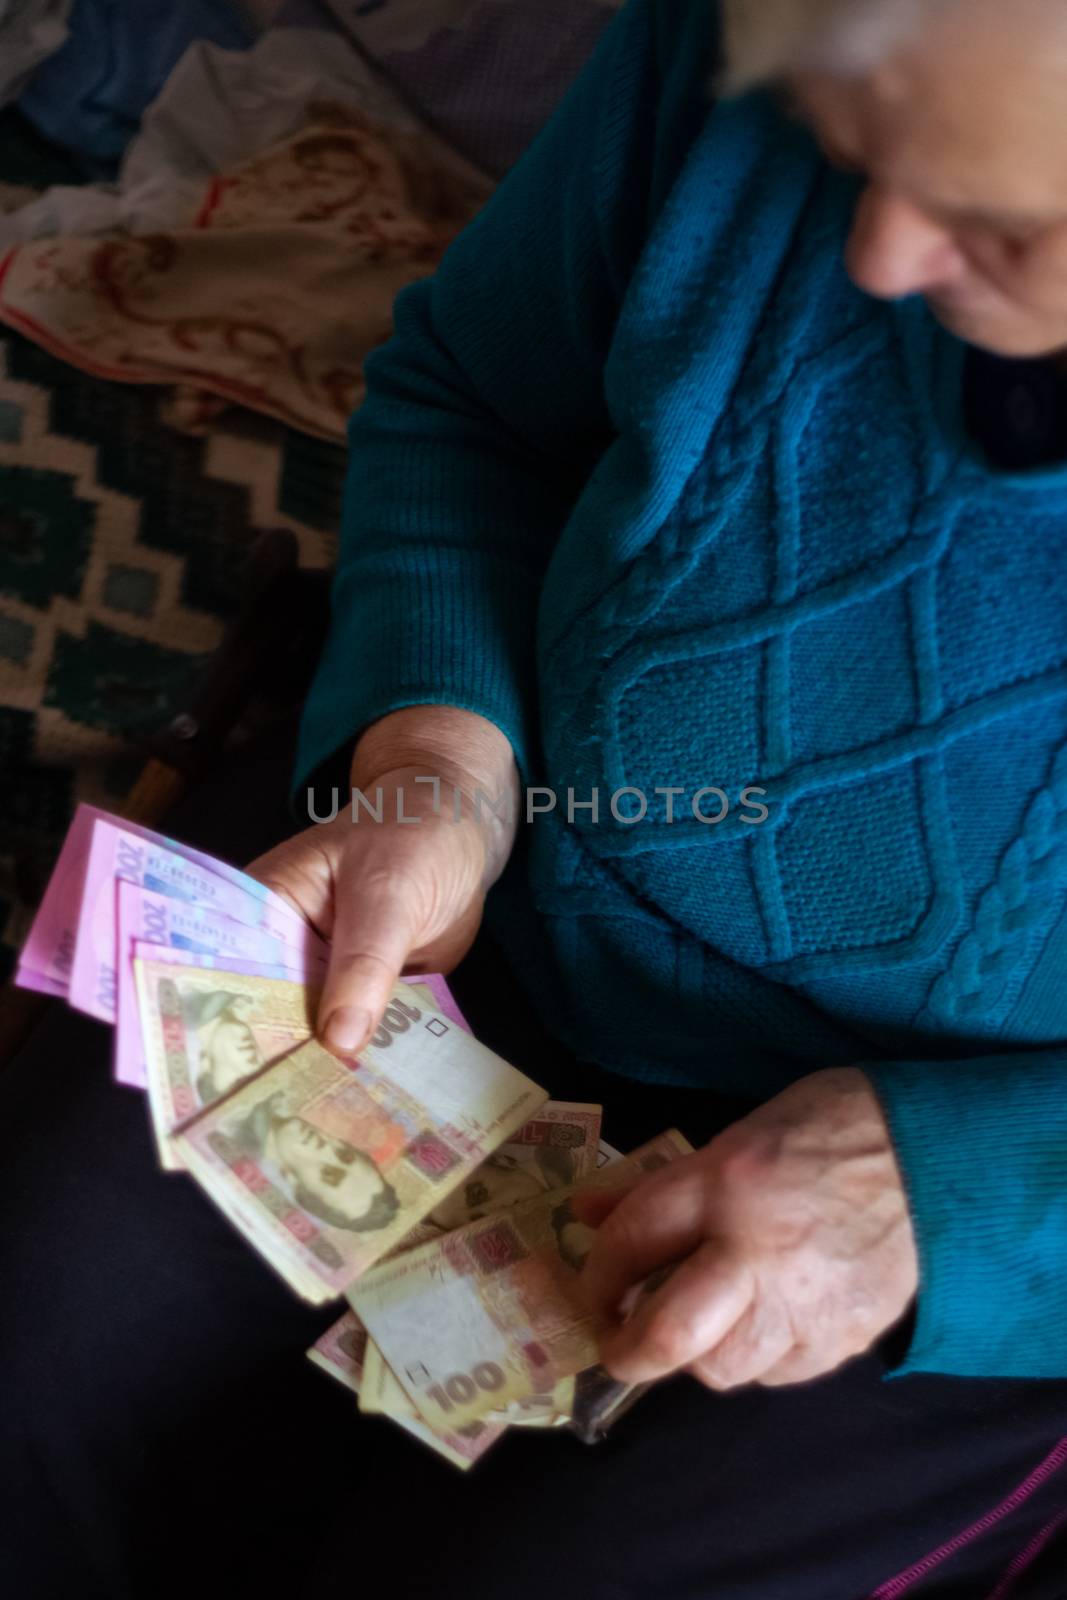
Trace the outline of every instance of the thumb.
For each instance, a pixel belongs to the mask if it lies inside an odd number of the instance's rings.
[[[338,879],[335,891],[333,939],[327,976],[319,1008],[318,1031],[326,1046],[340,1056],[352,1056],[360,1050],[379,1022],[419,932],[417,894],[409,880],[377,870],[366,874],[349,872]]]

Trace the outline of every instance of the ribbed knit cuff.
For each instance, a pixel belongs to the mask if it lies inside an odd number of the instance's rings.
[[[925,1371],[971,1377],[1048,1378],[1067,1376],[1067,1051],[1035,1051],[957,1062],[891,1062],[864,1066],[885,1110],[904,1177],[921,1261],[915,1333],[904,1362],[891,1376]]]

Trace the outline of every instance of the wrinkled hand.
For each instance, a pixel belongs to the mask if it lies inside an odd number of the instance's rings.
[[[629,1382],[653,1380],[684,1368],[715,1390],[756,1382],[772,1386],[803,1381],[828,1372],[868,1347],[903,1315],[917,1288],[917,1258],[907,1204],[885,1120],[871,1085],[862,1072],[852,1068],[820,1071],[796,1083],[688,1158],[652,1176],[627,1193],[589,1192],[576,1203],[576,1211],[599,1232],[581,1280],[589,1305],[608,1325],[601,1356],[614,1377]],[[677,1261],[675,1271],[621,1323],[619,1307],[654,1269]]]
[[[446,707],[419,707],[384,718],[359,742],[352,767],[352,783],[376,808],[380,792],[382,821],[376,821],[361,807],[354,822],[349,796],[343,796],[336,819],[313,826],[256,860],[247,870],[289,901],[331,945],[328,971],[316,1027],[324,1042],[339,1055],[355,1055],[377,1025],[401,971],[448,972],[466,953],[478,930],[487,890],[505,863],[515,827],[472,801],[478,790],[493,798],[518,782],[509,743],[493,726],[469,713]],[[415,779],[438,778],[438,786]]]

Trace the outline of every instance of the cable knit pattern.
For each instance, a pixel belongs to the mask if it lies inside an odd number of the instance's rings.
[[[548,1024],[579,1054],[639,1078],[695,1084],[760,1099],[818,1067],[862,1062],[878,1089],[893,1133],[919,1239],[923,1282],[909,1368],[1010,1376],[1067,1375],[1067,471],[999,477],[973,451],[961,427],[963,351],[918,303],[876,305],[847,281],[841,254],[857,195],[854,180],[828,170],[809,137],[759,94],[713,109],[706,96],[717,21],[710,0],[628,0],[554,119],[429,279],[399,296],[394,338],[368,361],[368,399],[352,422],[350,475],[330,634],[307,708],[299,768],[305,775],[374,718],[403,705],[447,702],[477,711],[508,733],[525,779],[554,787],[558,808],[531,827],[488,909]],[[648,815],[632,824],[611,814],[609,796],[625,787],[645,795]],[[710,785],[726,793],[729,812],[712,826],[689,803]],[[741,800],[747,785],[763,788],[768,818],[754,825]],[[567,810],[567,790],[600,810]]]
[[[1049,908],[1067,884],[1067,744],[1057,751],[1049,783],[1037,794],[1027,812],[1022,831],[1004,853],[996,877],[979,899],[973,929],[961,940],[947,968],[932,985],[929,1007],[932,1018],[966,1018],[996,1003],[1019,965],[1020,951],[1028,937],[1048,919]]]

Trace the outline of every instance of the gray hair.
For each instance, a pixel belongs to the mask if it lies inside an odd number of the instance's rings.
[[[925,13],[943,8],[947,0],[722,0],[725,66],[721,89],[734,94],[793,70],[816,66],[846,73],[864,71],[876,65],[917,30]]]

